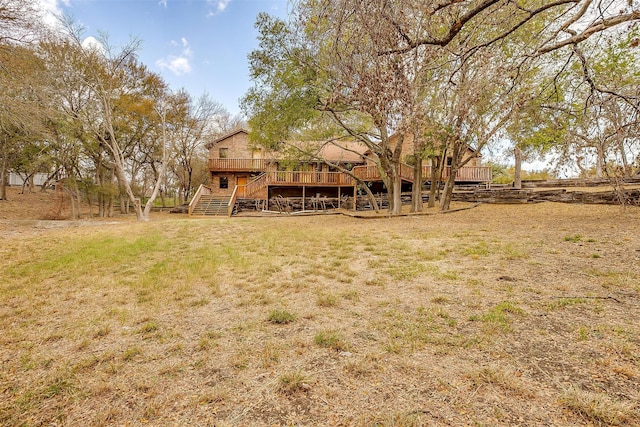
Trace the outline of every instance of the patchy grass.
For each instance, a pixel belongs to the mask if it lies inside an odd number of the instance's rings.
[[[291,372],[285,373],[278,377],[277,390],[281,393],[289,395],[301,391],[308,390],[310,387],[310,380],[308,376],[299,371],[295,371]]]
[[[481,321],[485,323],[490,330],[496,328],[506,332],[511,330],[510,323],[511,325],[511,315],[524,315],[524,311],[509,301],[503,301],[484,314],[480,315],[474,315],[470,317],[470,320],[475,321]]]
[[[278,309],[274,309],[269,313],[268,320],[269,322],[277,324],[287,324],[292,322],[296,320],[296,315],[285,310]]]
[[[219,425],[223,426],[320,425],[389,426],[454,425],[638,425],[638,355],[640,351],[640,270],[637,240],[628,237],[640,235],[640,214],[637,209],[543,203],[529,206],[485,206],[446,215],[360,220],[339,216],[197,219],[163,216],[141,225],[123,217],[103,223],[98,221],[49,229],[23,222],[1,223],[0,267],[0,425]]]
[[[636,404],[628,401],[622,401],[605,393],[592,392],[583,390],[577,387],[573,386],[562,393],[560,397],[560,403],[586,420],[601,425],[621,425],[625,424],[632,419],[636,419],[638,414]]]
[[[344,337],[342,333],[332,330],[318,332],[314,337],[314,341],[318,346],[331,349],[337,351],[345,351],[349,350],[350,346]]]

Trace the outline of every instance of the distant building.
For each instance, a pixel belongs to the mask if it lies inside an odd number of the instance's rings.
[[[22,174],[11,172],[9,174],[9,182],[8,182],[10,186],[23,186],[25,183],[25,178]],[[33,184],[37,186],[41,186],[47,182],[48,174],[44,173],[36,173],[33,177]]]

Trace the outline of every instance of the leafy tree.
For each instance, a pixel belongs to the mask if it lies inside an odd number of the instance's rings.
[[[391,213],[400,213],[401,155],[406,135],[414,135],[414,141],[418,144],[421,134],[409,117],[421,114],[419,99],[421,95],[419,61],[411,61],[401,55],[379,55],[388,45],[385,35],[389,28],[367,25],[371,17],[356,4],[349,5],[356,10],[342,8],[343,2],[321,3],[311,2],[300,2],[298,19],[290,26],[279,20],[261,14],[257,24],[261,34],[261,48],[250,55],[252,76],[257,83],[244,98],[244,105],[249,117],[254,139],[266,145],[290,139],[313,136],[329,139],[334,143],[341,140],[355,140],[367,147],[371,159],[378,166],[389,194]]]
[[[6,186],[7,176],[10,168],[25,172],[27,176],[39,170],[44,158],[38,146],[45,134],[46,105],[43,100],[44,96],[44,82],[42,78],[43,64],[28,46],[15,45],[0,46],[0,86],[4,88],[0,93],[0,200],[6,200]]]
[[[137,63],[135,52],[139,46],[139,41],[133,40],[121,50],[115,50],[104,37],[100,46],[83,46],[80,29],[68,24],[68,32],[63,51],[71,52],[76,67],[69,73],[72,84],[65,89],[82,92],[82,100],[86,101],[85,108],[75,110],[68,108],[74,120],[78,120],[83,134],[87,134],[97,142],[99,148],[104,148],[109,155],[114,174],[136,213],[138,220],[148,220],[148,212],[143,211],[140,201],[135,195],[134,188],[135,171],[127,171],[127,162],[139,145],[139,140],[134,142],[122,135],[133,135],[123,131],[122,120],[127,118],[123,112],[131,108],[136,111],[136,117],[145,112],[148,113],[150,104],[156,96],[164,90],[164,85],[158,77],[152,75]],[[138,128],[133,134],[142,129]],[[58,65],[63,69],[63,64]]]
[[[451,174],[440,202],[441,209],[448,209],[456,171],[470,160],[463,158],[467,147],[479,149],[497,137],[509,121],[528,102],[523,93],[513,89],[524,84],[539,58],[573,56],[569,48],[609,29],[640,18],[640,13],[631,5],[594,3],[589,0],[564,0],[548,3],[532,1],[520,4],[504,1],[440,2],[352,0],[302,0],[294,3],[295,17],[288,23],[262,15],[257,24],[261,33],[261,47],[251,55],[251,71],[256,84],[246,96],[244,105],[259,141],[270,143],[285,140],[301,130],[332,129],[334,139],[348,136],[366,145],[379,168],[390,194],[392,213],[399,212],[400,148],[408,134],[414,139],[413,163],[418,165],[425,155],[434,159],[448,151],[452,159]],[[393,145],[389,137],[396,133],[398,143]],[[429,133],[424,123],[438,130]],[[334,126],[325,126],[329,119]]]

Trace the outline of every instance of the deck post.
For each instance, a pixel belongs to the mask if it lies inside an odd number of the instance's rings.
[[[302,188],[302,211],[306,210],[305,209],[305,202],[306,186],[303,185]]]
[[[353,194],[354,194],[353,198],[354,204],[353,210],[356,211],[357,211],[357,185],[354,185],[354,190]]]
[[[338,186],[338,209],[342,208],[341,207],[341,188],[342,187]]]

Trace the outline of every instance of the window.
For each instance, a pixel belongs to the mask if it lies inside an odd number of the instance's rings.
[[[452,157],[448,157],[446,160],[446,162],[447,166],[451,166],[452,164]]]
[[[228,187],[228,177],[220,177],[220,183],[219,188],[222,189],[227,189]]]
[[[220,148],[219,151],[219,158],[224,159],[228,158],[228,148]]]

